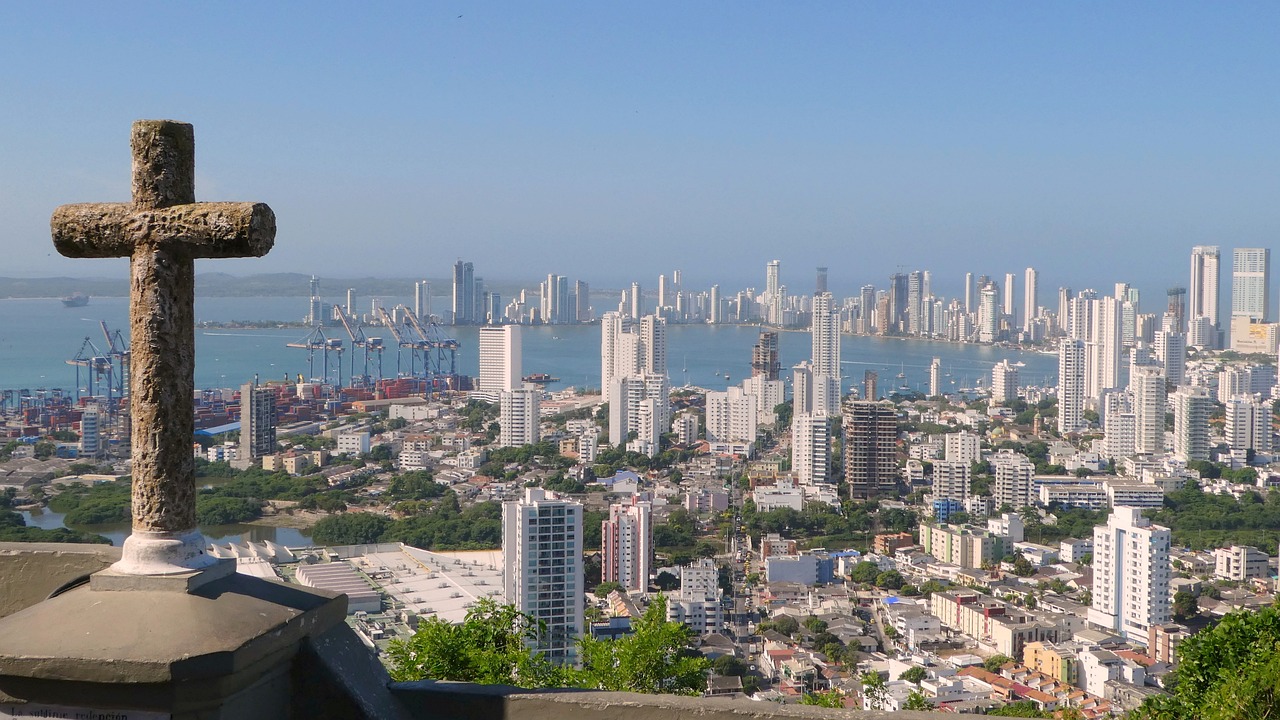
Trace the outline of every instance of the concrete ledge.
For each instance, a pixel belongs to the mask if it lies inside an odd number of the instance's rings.
[[[140,575],[120,572],[113,567],[93,574],[90,579],[90,590],[95,591],[135,591],[189,593],[211,582],[227,577],[236,572],[236,560],[229,558],[222,558],[217,560],[207,568],[168,575]]]
[[[0,618],[41,602],[61,587],[105,569],[120,559],[122,549],[107,545],[66,543],[34,543],[0,542]]]
[[[449,718],[453,720],[632,720],[674,720],[691,717],[713,720],[743,720],[774,718],[843,718],[847,720],[936,720],[936,713],[920,712],[871,712],[758,702],[748,700],[587,691],[567,689],[533,691],[507,686],[495,686],[433,681],[391,684],[392,693],[417,718]]]

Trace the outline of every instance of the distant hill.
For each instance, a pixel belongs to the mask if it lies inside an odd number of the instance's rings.
[[[196,274],[196,293],[206,297],[308,297],[310,275],[299,273],[279,273],[238,276],[215,272]],[[93,297],[123,297],[129,294],[128,278],[77,278],[61,277],[39,278],[18,278],[0,277],[0,298],[33,298],[60,297],[80,292]],[[357,296],[397,295],[407,297],[413,296],[414,279],[400,278],[328,278],[320,277],[321,296],[328,298],[344,297],[348,288],[354,288]],[[451,280],[432,280],[433,294],[442,295],[451,291]]]

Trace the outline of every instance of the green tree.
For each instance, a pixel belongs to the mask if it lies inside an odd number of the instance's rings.
[[[987,712],[988,715],[995,716],[1014,717],[1037,718],[1046,718],[1051,716],[1039,710],[1035,703],[1029,700],[1023,700],[1007,704],[1007,705]]]
[[[680,584],[679,578],[675,575],[666,571],[662,571],[657,576],[655,580],[656,586],[663,591],[669,591],[677,589]]]
[[[900,673],[898,679],[918,685],[924,680],[927,674],[925,668],[918,666],[914,666]]]
[[[989,672],[998,673],[1001,667],[1014,659],[1010,657],[1002,654],[998,654],[984,660],[983,667]]]
[[[843,697],[837,690],[831,690],[826,692],[812,693],[804,693],[799,704],[803,705],[814,706],[829,708],[844,708]]]
[[[618,583],[613,581],[605,581],[596,586],[594,593],[598,598],[606,598],[612,591],[621,589],[622,586]]]
[[[582,661],[581,686],[599,690],[692,695],[701,694],[705,687],[704,673],[711,663],[697,652],[688,649],[691,631],[682,623],[666,621],[667,598],[660,593],[652,601],[640,619],[633,621],[633,633],[616,640],[600,640],[584,636],[579,642],[579,656]]]
[[[880,676],[878,672],[866,671],[859,678],[862,690],[862,694],[870,709],[877,710],[882,710],[888,697],[886,685],[884,678]]]
[[[513,605],[501,605],[489,598],[482,598],[469,610],[462,624],[454,625],[435,616],[420,622],[417,631],[407,640],[393,639],[388,650],[391,677],[398,681],[427,679],[463,681],[487,684],[506,684],[529,688],[557,687],[568,684],[567,670],[550,662],[529,644],[537,640],[542,628],[534,618],[518,611]]]
[[[900,588],[904,585],[905,581],[901,573],[895,570],[888,570],[877,575],[874,582],[877,587],[889,590],[896,590]]]
[[[1173,600],[1172,607],[1173,616],[1178,620],[1183,621],[1198,616],[1200,612],[1197,599],[1194,595],[1184,590],[1180,590],[1175,593]]]
[[[1271,606],[1258,611],[1241,611],[1230,613],[1218,624],[1183,641],[1178,648],[1179,663],[1174,670],[1173,695],[1149,698],[1132,716],[1140,720],[1172,720],[1186,718],[1209,720],[1268,720],[1276,718],[1280,703],[1280,608]]]
[[[850,573],[850,577],[854,582],[868,584],[874,583],[881,572],[876,564],[868,561],[861,561],[855,565]]]
[[[933,706],[923,694],[919,690],[914,690],[908,695],[904,704],[903,709],[915,711],[929,711],[933,710]]]
[[[324,518],[315,525],[311,532],[314,542],[323,545],[341,545],[364,544],[378,542],[392,523],[388,518],[378,515],[360,512],[362,513],[345,513]]]
[[[1020,553],[1018,553],[1013,563],[1013,574],[1019,577],[1028,577],[1036,573],[1036,569],[1028,559]]]

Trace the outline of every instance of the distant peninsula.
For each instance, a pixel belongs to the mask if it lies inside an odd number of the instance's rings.
[[[204,297],[309,297],[311,275],[300,273],[277,273],[240,276],[213,272],[197,274],[196,293]],[[82,278],[62,277],[28,278],[0,277],[0,298],[50,298],[67,296],[77,291],[91,297],[126,297],[129,291],[128,278]],[[415,278],[320,278],[321,296],[328,298],[345,297],[347,289],[354,289],[357,296],[400,296],[408,298],[413,296]],[[444,295],[452,290],[451,279],[426,279],[433,284],[434,295]]]

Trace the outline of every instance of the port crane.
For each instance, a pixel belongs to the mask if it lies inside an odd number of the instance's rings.
[[[439,377],[451,377],[456,375],[456,352],[459,346],[457,340],[446,336],[436,322],[430,322],[424,327],[414,313],[405,307],[404,314],[411,325],[427,345],[423,362],[426,366],[428,377],[433,379]]]
[[[382,380],[382,354],[384,349],[382,339],[378,337],[370,337],[365,334],[363,328],[355,318],[351,317],[339,306],[335,306],[335,312],[338,316],[351,341],[353,350],[350,362],[351,366],[349,377],[353,386],[368,386],[376,383],[369,374],[369,367],[370,353],[374,353],[376,357],[377,380]],[[356,354],[353,349],[357,347],[363,349],[364,368],[363,375],[357,376],[355,370]]]
[[[404,333],[384,307],[378,307],[378,313],[383,323],[396,341],[397,345],[397,376],[403,376],[401,356],[399,349],[409,349],[411,361],[409,376],[416,376],[417,359],[420,352],[425,352],[425,348],[419,340],[411,337],[408,333]]]
[[[342,380],[342,368],[341,361],[344,348],[341,338],[330,338],[326,335],[322,326],[316,325],[308,335],[299,341],[287,343],[287,347],[304,349],[308,351],[308,379],[313,381],[317,378],[314,373],[314,363],[316,351],[320,351],[322,358],[322,370],[321,383],[329,383],[329,358],[331,353],[337,353],[337,360],[336,365],[338,377],[337,385],[341,388]]]

